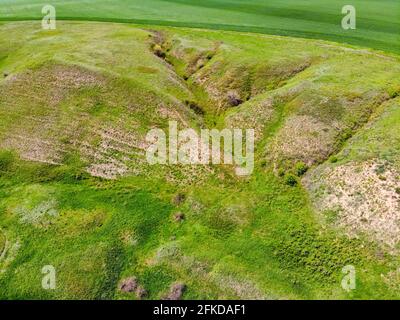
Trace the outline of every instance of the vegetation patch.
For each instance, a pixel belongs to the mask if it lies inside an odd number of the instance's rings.
[[[361,164],[351,163],[337,167],[333,169],[327,169],[322,176],[323,185],[313,185],[314,191],[318,196],[318,208],[321,210],[338,210],[338,217],[335,223],[339,226],[345,227],[348,232],[353,235],[364,233],[376,240],[394,249],[400,240],[399,236],[400,210],[400,200],[399,196],[396,192],[396,188],[400,187],[399,173],[395,170],[386,164],[384,173],[382,170],[382,163],[375,161],[369,161]]]
[[[151,26],[152,30],[124,24],[91,23],[58,21],[56,32],[43,31],[37,22],[2,23],[0,27],[0,72],[9,74],[0,79],[0,274],[0,299],[157,299],[166,297],[188,299],[301,299],[394,298],[399,292],[383,280],[381,274],[391,277],[398,257],[395,249],[387,251],[375,246],[371,239],[395,247],[398,231],[396,225],[399,163],[398,100],[395,93],[399,84],[400,63],[396,57],[319,41],[245,33]],[[231,166],[203,165],[150,165],[146,160],[147,134],[150,129],[168,129],[169,121],[177,121],[178,128],[209,129],[237,128],[255,130],[255,166],[252,176],[238,178]],[[340,288],[341,270],[347,263],[357,267],[357,291],[348,293]],[[57,290],[43,290],[41,269],[45,263],[57,269]],[[247,9],[255,10],[257,6],[246,4]]]

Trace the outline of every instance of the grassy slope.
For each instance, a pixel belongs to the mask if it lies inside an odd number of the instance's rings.
[[[36,23],[3,24],[0,29],[0,69],[11,74],[0,81],[2,118],[0,130],[3,142],[11,135],[33,136],[63,146],[63,153],[58,166],[22,161],[3,150],[0,157],[0,229],[9,242],[6,254],[0,261],[0,268],[6,270],[0,277],[0,298],[134,298],[134,294],[120,294],[116,288],[118,280],[135,274],[148,291],[150,298],[160,298],[174,281],[183,281],[189,286],[184,298],[395,298],[399,293],[381,280],[381,274],[395,269],[396,257],[386,256],[376,259],[376,246],[349,239],[320,226],[315,220],[305,191],[300,187],[290,187],[273,174],[270,163],[265,163],[264,146],[296,111],[291,102],[302,105],[301,94],[292,88],[305,85],[305,97],[319,94],[310,83],[314,84],[328,100],[355,94],[347,83],[331,85],[337,69],[347,55],[349,72],[359,75],[346,81],[357,82],[358,96],[372,90],[378,95],[393,90],[392,86],[398,83],[398,61],[371,54],[343,49],[323,43],[236,33],[168,29],[164,46],[169,48],[168,59],[174,62],[179,74],[192,75],[186,82],[151,52],[149,32],[130,26],[107,24],[61,23],[55,33],[41,31]],[[152,125],[165,127],[166,121],[158,110],[149,109],[161,103],[182,121],[197,126],[203,120],[184,106],[184,99],[196,100],[207,112],[209,124],[227,121],[246,121],[246,113],[257,112],[257,102],[272,95],[281,97],[271,118],[266,118],[258,148],[256,171],[248,181],[232,177],[229,168],[222,172],[216,167],[216,174],[196,173],[194,181],[187,180],[183,167],[172,175],[185,182],[181,185],[174,184],[169,169],[136,167],[134,159],[127,165],[139,170],[139,175],[109,181],[84,174],[85,156],[72,140],[85,141],[95,147],[104,137],[88,130],[76,137],[67,128],[96,128],[105,121],[110,128],[119,128],[122,120],[127,131],[138,133]],[[235,111],[213,110],[214,102],[207,94],[207,85],[215,84],[211,89],[221,90],[228,79],[219,76],[219,72],[236,75],[238,65],[257,73],[260,66],[269,66],[261,71],[274,84],[265,92],[259,91],[266,83],[249,82],[254,96]],[[71,88],[59,91],[54,65],[79,65],[83,74],[79,79],[100,78],[95,87],[89,82],[77,88],[66,79]],[[358,267],[358,289],[349,295],[340,288],[341,268],[348,263]],[[41,290],[41,270],[44,264],[53,264],[58,271],[58,288],[54,291]],[[204,50],[209,53],[222,41],[222,45],[202,69],[191,68]],[[358,66],[367,59],[376,77],[373,81]],[[306,70],[285,69],[286,64],[301,64],[303,60],[311,61]],[[183,204],[172,204],[171,200],[178,192],[187,195]],[[172,217],[177,210],[186,213],[185,221],[177,224]],[[337,110],[337,118],[344,118],[353,112],[344,108]],[[51,127],[34,124],[41,119],[51,119]],[[316,104],[321,110],[312,116],[324,118],[324,104]],[[199,77],[206,80],[204,88],[197,88],[196,81]],[[111,150],[107,157],[120,158],[120,152]],[[31,87],[31,78],[38,82],[41,86]],[[18,112],[9,102],[18,103]],[[54,209],[59,217],[50,216]],[[345,107],[348,100],[339,100]],[[54,107],[49,103],[58,98]],[[32,102],[33,96],[42,98]],[[229,120],[233,113],[239,116]]]
[[[305,180],[305,184],[308,188],[318,211],[322,213],[321,218],[332,225],[340,226],[343,220],[349,219],[353,221],[349,229],[357,230],[374,238],[378,241],[391,246],[392,250],[398,248],[397,233],[397,218],[400,190],[400,181],[399,174],[400,162],[398,145],[400,134],[398,126],[400,101],[396,94],[389,101],[382,104],[371,117],[367,125],[344,144],[341,151],[308,175]],[[376,223],[381,219],[380,223]]]
[[[151,0],[147,1],[131,0],[104,1],[100,0],[86,0],[78,3],[73,1],[52,1],[57,9],[58,19],[93,20],[129,22],[152,24],[169,25],[243,31],[251,31],[261,33],[287,35],[310,38],[318,38],[347,43],[399,53],[400,49],[400,6],[397,0],[379,0],[355,0],[351,3],[357,8],[357,30],[346,31],[341,28],[341,7],[348,3],[338,0],[333,1],[277,0],[269,1],[257,0],[249,1],[235,0],[209,0],[205,1],[185,0]],[[9,20],[40,19],[42,6],[48,2],[37,0],[0,0],[0,19]]]

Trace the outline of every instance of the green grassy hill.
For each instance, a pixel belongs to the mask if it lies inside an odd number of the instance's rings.
[[[123,0],[108,1],[100,0],[87,0],[78,2],[57,0],[50,2],[56,7],[58,19],[126,22],[157,25],[165,25],[242,31],[322,39],[348,43],[398,53],[400,52],[400,4],[395,0],[354,0],[351,4],[357,8],[357,30],[345,30],[341,29],[342,8],[347,2],[340,0],[323,1],[319,0],[254,0],[250,1],[236,0],[208,0],[204,1],[188,0],[131,0],[127,1]],[[42,19],[41,8],[49,2],[40,0],[0,0],[0,20],[16,20]]]
[[[123,293],[118,287],[123,279],[135,277],[150,299],[163,298],[175,282],[187,285],[183,298],[188,299],[262,298],[322,299],[399,298],[397,239],[386,235],[397,235],[399,172],[397,144],[400,135],[397,126],[400,86],[400,59],[372,51],[340,46],[323,41],[234,32],[90,22],[59,22],[56,31],[43,31],[38,22],[2,22],[0,26],[0,286],[0,298],[111,299],[138,299],[136,293]],[[149,128],[166,128],[169,120],[176,120],[181,128],[227,127],[256,128],[256,169],[248,179],[238,178],[230,166],[150,166],[145,162],[146,134]],[[341,288],[342,268],[350,264],[357,268],[357,289],[348,293]],[[57,271],[57,290],[42,290],[40,268],[52,264]],[[233,107],[227,94],[234,94],[242,103]],[[359,190],[349,190],[347,178],[358,183]],[[379,205],[362,200],[372,192]],[[342,195],[329,191],[334,185],[343,186]],[[371,179],[382,184],[367,185]],[[372,221],[367,228],[364,219]]]

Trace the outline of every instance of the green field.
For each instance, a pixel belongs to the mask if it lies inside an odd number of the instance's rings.
[[[40,20],[41,1],[0,1],[1,20],[35,19],[35,21],[0,21],[0,299],[158,299],[166,297],[175,283],[187,286],[181,299],[400,299],[400,293],[400,148],[400,58],[396,32],[398,5],[395,1],[360,1],[359,27],[353,36],[340,30],[340,9],[343,3],[336,1],[313,7],[314,1],[253,1],[248,6],[242,1],[203,1],[201,5],[187,5],[195,1],[61,1],[56,3],[60,19],[101,21],[58,21],[56,30],[42,30]],[[255,167],[250,177],[238,177],[232,165],[151,165],[146,162],[146,133],[152,128],[166,129],[170,120],[177,121],[179,128],[254,128],[256,136]],[[356,269],[356,289],[347,291],[342,287],[343,267],[350,265]],[[56,271],[56,289],[42,288],[42,267],[52,265]],[[123,291],[120,284],[133,276],[146,295]],[[239,103],[232,103],[232,94]],[[351,44],[339,44],[325,39]]]
[[[41,9],[44,4],[52,4],[57,8],[57,19],[88,20],[126,22],[157,25],[165,25],[254,32],[331,40],[398,53],[400,52],[400,4],[395,0],[355,0],[350,3],[357,9],[357,29],[345,31],[341,27],[342,16],[341,11],[343,6],[349,4],[342,0],[284,0],[254,0],[250,1],[236,0],[207,0],[203,1],[189,0],[128,0],[105,1],[101,0],[69,1],[60,1],[0,0],[0,20],[25,20],[42,18]]]

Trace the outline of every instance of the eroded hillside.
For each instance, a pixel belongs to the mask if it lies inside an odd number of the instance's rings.
[[[104,298],[164,298],[175,284],[184,289],[184,298],[321,298],[399,297],[399,284],[397,276],[400,186],[399,173],[399,127],[400,61],[396,57],[325,42],[241,33],[130,26],[104,23],[59,23],[56,31],[41,31],[39,23],[0,23],[0,275],[1,297]],[[239,179],[231,166],[203,165],[151,166],[146,161],[146,133],[153,128],[167,129],[170,120],[177,121],[180,128],[254,128],[256,136],[256,168],[251,176]],[[351,263],[359,269],[360,290],[349,294],[341,289],[339,278],[343,267]],[[48,264],[54,265],[59,272],[59,287],[54,291],[45,291],[40,287],[41,267]],[[141,294],[122,290],[133,281]]]

